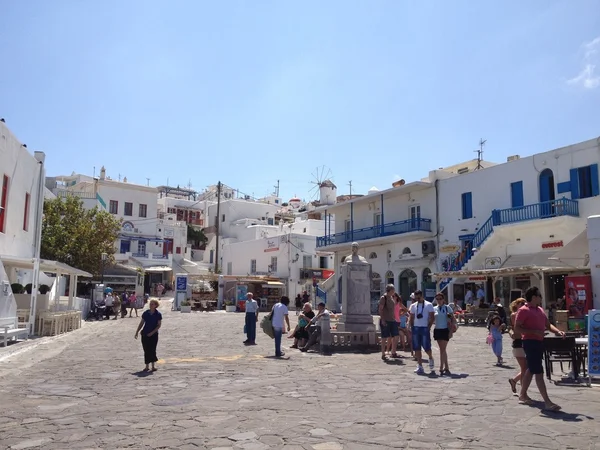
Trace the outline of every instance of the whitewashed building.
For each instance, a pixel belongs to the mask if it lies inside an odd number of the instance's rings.
[[[173,259],[182,259],[187,250],[187,227],[185,222],[176,220],[176,214],[163,214],[160,218],[158,212],[158,191],[155,187],[140,185],[128,182],[126,176],[121,182],[106,176],[106,171],[103,166],[98,178],[77,174],[66,176],[50,177],[46,179],[46,185],[57,197],[74,196],[81,198],[86,208],[98,207],[122,219],[122,229],[118,239],[115,243],[115,261],[127,267],[143,267],[147,272],[160,274],[153,276],[155,281],[171,282]],[[115,274],[109,277],[109,283],[113,285],[132,285],[136,275],[134,270],[131,274]]]
[[[46,260],[39,260],[39,273],[35,269],[41,230],[43,198],[53,196],[44,189],[44,174],[45,153],[39,152],[29,153],[27,147],[18,140],[5,124],[4,119],[0,122],[0,318],[14,318],[17,314],[17,309],[29,310],[31,303],[31,294],[13,294],[11,284],[15,283],[24,286],[31,283],[34,293],[36,310],[49,308],[49,294],[38,295],[35,287],[45,284],[54,289],[56,277],[49,277],[44,273],[68,275],[72,276],[71,285],[75,286],[76,277],[90,275],[85,272],[73,268],[68,265]],[[69,301],[72,306],[74,290],[69,293]]]
[[[222,272],[227,276],[247,277],[260,276],[266,276],[279,279],[286,287],[286,293],[291,298],[306,291],[311,292],[313,288],[313,279],[320,281],[329,277],[334,268],[333,253],[316,250],[316,236],[323,235],[325,231],[325,222],[321,220],[312,220],[298,217],[294,223],[282,223],[275,225],[256,224],[245,227],[244,240],[229,238],[224,239],[222,259]]]
[[[587,217],[600,212],[598,165],[600,161],[600,139],[592,139],[584,142],[527,157],[510,156],[505,163],[440,180],[438,188],[440,225],[439,240],[439,271],[450,298],[463,299],[466,290],[479,283],[484,288],[489,299],[494,295],[507,299],[518,295],[530,285],[538,285],[550,301],[565,295],[564,276],[575,273],[585,273],[590,270],[582,265],[553,259],[553,255],[585,229]]]

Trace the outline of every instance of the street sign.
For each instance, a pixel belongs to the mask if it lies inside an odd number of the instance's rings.
[[[179,292],[186,292],[187,290],[187,277],[185,276],[178,276],[176,279],[176,290]]]

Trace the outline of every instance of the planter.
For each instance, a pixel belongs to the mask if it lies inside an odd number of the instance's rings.
[[[182,305],[181,307],[180,305],[180,312],[183,313],[191,313],[192,309],[191,305],[186,306]]]
[[[226,312],[236,312],[237,307],[234,305],[230,306],[226,306]]]

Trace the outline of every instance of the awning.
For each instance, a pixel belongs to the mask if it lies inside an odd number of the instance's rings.
[[[432,274],[435,279],[454,278],[461,278],[481,276],[491,276],[514,275],[541,272],[564,271],[566,272],[576,270],[578,268],[564,264],[559,261],[548,259],[555,253],[551,252],[541,252],[532,254],[514,255],[509,256],[498,269],[487,269],[465,270],[447,272],[443,272]]]
[[[551,260],[559,261],[569,266],[581,267],[585,267],[589,265],[589,245],[587,235],[587,229],[586,229],[569,242],[562,248],[551,256]]]
[[[143,269],[145,272],[152,273],[160,273],[165,272],[172,271],[172,268],[168,266],[155,266],[151,267],[145,268]]]
[[[266,288],[282,288],[285,286],[284,283],[280,282],[272,281],[270,281],[268,282],[261,287]]]
[[[60,262],[40,259],[40,269],[42,272],[67,274],[68,275],[74,275],[82,277],[92,278],[92,275],[89,273]],[[34,258],[27,258],[4,256],[0,256],[0,261],[6,266],[25,269],[33,269],[34,263]]]

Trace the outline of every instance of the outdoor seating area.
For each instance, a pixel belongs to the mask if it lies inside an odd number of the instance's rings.
[[[588,339],[582,332],[568,332],[566,337],[554,336],[546,336],[544,339],[544,356],[545,370],[548,380],[552,381],[552,375],[555,374],[554,365],[556,363],[560,365],[560,374],[565,374],[565,365],[571,377],[576,381],[583,377],[587,376]]]
[[[81,311],[75,310],[71,310],[69,311],[40,311],[37,315],[34,333],[39,336],[55,336],[81,328]]]

